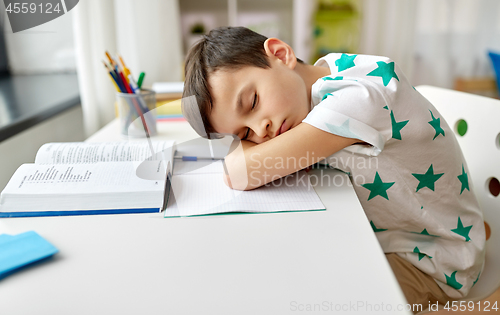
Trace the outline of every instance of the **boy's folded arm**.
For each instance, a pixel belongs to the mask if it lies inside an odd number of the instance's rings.
[[[344,148],[360,141],[356,139],[342,137],[319,129],[306,123],[302,123],[277,137],[260,144],[244,141],[225,158],[226,174],[224,180],[232,189],[245,190],[254,189],[279,178],[305,168],[319,161]]]

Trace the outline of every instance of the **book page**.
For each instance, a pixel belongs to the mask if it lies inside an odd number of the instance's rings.
[[[7,185],[2,193],[2,197],[15,194],[28,195],[44,194],[51,195],[78,194],[87,194],[136,191],[150,191],[163,190],[165,175],[161,174],[162,180],[152,180],[142,179],[136,175],[136,163],[130,162],[116,162],[112,163],[76,164],[43,165],[33,164],[23,164],[15,173]],[[151,161],[152,171],[165,172],[161,168],[157,168]],[[160,160],[154,163],[162,163]]]
[[[166,159],[171,161],[175,150],[174,141],[156,141],[152,142],[153,148],[155,154],[153,156],[148,143],[145,139],[144,141],[130,141],[110,142],[94,143],[78,142],[56,143],[49,143],[45,144],[39,149],[35,160],[35,164],[89,164],[101,162],[143,161],[152,160]]]

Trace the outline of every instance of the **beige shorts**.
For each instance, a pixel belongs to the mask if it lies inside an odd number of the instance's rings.
[[[433,278],[421,271],[412,264],[394,253],[387,253],[386,257],[398,281],[409,305],[419,304],[423,306],[421,310],[427,309],[428,305],[439,302],[439,305],[444,305],[448,301],[453,301],[454,299],[447,296],[444,292],[437,284]]]

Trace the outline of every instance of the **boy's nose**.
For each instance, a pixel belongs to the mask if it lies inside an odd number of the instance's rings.
[[[260,138],[265,138],[270,135],[268,134],[270,129],[271,123],[271,121],[267,119],[263,121],[262,121],[259,126],[255,130],[256,135]]]

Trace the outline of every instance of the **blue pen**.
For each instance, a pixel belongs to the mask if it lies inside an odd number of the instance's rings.
[[[195,156],[183,156],[182,159],[184,161],[196,161],[199,159]]]
[[[182,159],[182,161],[190,161],[207,160],[222,160],[222,158],[203,157],[189,156],[175,156],[176,159]]]

